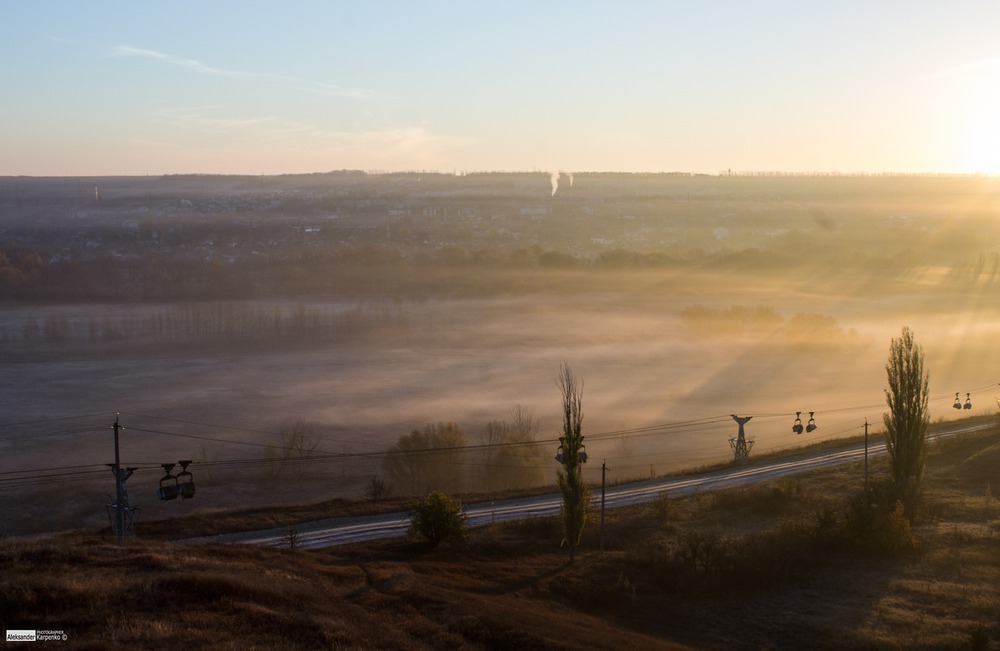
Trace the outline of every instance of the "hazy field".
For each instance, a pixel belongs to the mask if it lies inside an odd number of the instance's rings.
[[[145,517],[241,502],[276,503],[363,493],[366,480],[382,471],[379,453],[408,431],[439,420],[458,423],[470,444],[478,443],[489,419],[506,419],[517,405],[535,414],[542,442],[559,437],[558,365],[567,362],[584,382],[584,425],[593,480],[605,458],[613,481],[727,460],[735,426],[728,414],[753,415],[746,432],[756,440],[752,454],[862,432],[864,419],[881,426],[885,360],[890,338],[909,325],[926,351],[935,419],[995,411],[1000,365],[1000,284],[993,259],[1000,253],[996,190],[963,215],[958,207],[971,205],[961,187],[930,201],[916,190],[840,195],[791,189],[778,198],[742,178],[741,195],[721,194],[685,180],[708,197],[695,211],[682,201],[667,201],[658,219],[646,184],[616,193],[594,190],[588,202],[554,204],[537,219],[522,221],[510,208],[510,232],[479,239],[462,208],[428,219],[426,207],[446,200],[419,194],[420,236],[398,235],[405,227],[396,217],[368,216],[376,231],[355,242],[357,215],[322,222],[339,257],[301,260],[296,252],[312,245],[278,240],[265,271],[246,265],[245,295],[187,300],[84,300],[86,295],[44,300],[12,295],[0,310],[0,446],[4,472],[111,462],[111,421],[121,411],[123,464],[142,468],[129,483],[132,503],[142,505]],[[39,483],[21,480],[1,483],[4,522],[97,522],[114,482],[95,473]],[[261,464],[236,467],[219,462],[263,458],[265,444],[280,442],[277,432],[299,420],[310,425],[331,457],[311,465],[307,482],[267,480]],[[183,458],[217,462],[194,471],[203,483],[192,502],[159,504],[153,500],[158,464]],[[8,243],[39,251],[39,228],[78,230],[86,220],[59,221],[29,212],[7,194],[0,202]],[[660,221],[630,248],[643,262],[611,265],[609,251],[622,251],[621,213],[630,211]],[[149,230],[133,247],[163,241],[164,224],[181,217],[148,213],[132,231]],[[278,278],[343,278],[302,292],[263,283]],[[521,261],[513,236],[535,248],[532,264],[476,263],[488,253]],[[154,258],[166,266],[183,244],[170,250],[123,255],[131,271]],[[800,437],[790,431],[796,411],[815,412],[817,431]],[[120,220],[135,221],[135,204],[122,205],[119,218],[110,207],[101,219],[116,234]],[[546,220],[580,225],[562,240],[545,240]],[[461,201],[494,206],[507,184]],[[222,209],[198,219],[243,233]],[[681,243],[659,245],[670,261],[650,262],[666,229]],[[952,410],[955,392],[973,393],[973,410]],[[400,256],[390,263],[372,263],[373,243]],[[512,184],[510,202],[531,194],[531,186]],[[220,322],[219,330],[183,329],[201,321]],[[782,263],[789,241],[807,246]],[[911,222],[874,217],[914,212]],[[270,224],[268,214],[254,216],[250,229]],[[86,250],[85,236],[60,250]],[[305,233],[312,217],[298,217],[297,233]],[[584,193],[588,177],[578,175],[573,189]],[[470,489],[481,468],[469,463]],[[496,216],[481,220],[499,234]],[[45,490],[45,499],[18,499]],[[238,256],[223,269],[242,268]]]

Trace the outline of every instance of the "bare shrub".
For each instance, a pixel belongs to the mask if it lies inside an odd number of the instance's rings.
[[[666,494],[662,494],[652,501],[652,508],[657,517],[664,522],[668,522],[680,519],[681,515],[673,500]]]
[[[376,475],[371,477],[366,489],[366,494],[371,501],[376,503],[388,495],[389,490],[384,480]]]
[[[315,433],[311,426],[302,421],[296,421],[292,426],[283,428],[279,434],[281,440],[279,446],[270,442],[265,450],[265,456],[268,461],[266,468],[269,476],[273,478],[280,477],[286,477],[296,479],[304,479],[308,477],[311,466],[315,459],[321,452],[321,440]]]
[[[294,550],[298,548],[300,544],[300,535],[298,527],[293,524],[287,526],[287,531],[284,537],[285,544],[289,549]]]

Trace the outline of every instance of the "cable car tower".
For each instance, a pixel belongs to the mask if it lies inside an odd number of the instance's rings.
[[[110,467],[116,479],[116,503],[106,505],[107,513],[110,521],[112,532],[118,539],[120,546],[124,537],[135,538],[135,522],[138,517],[140,509],[129,505],[126,482],[136,469],[131,467],[118,469],[115,464],[105,464]]]
[[[118,545],[122,546],[124,537],[135,537],[135,522],[139,509],[128,504],[126,482],[136,469],[131,467],[121,468],[119,449],[119,433],[121,429],[117,413],[116,419],[112,427],[114,434],[114,464],[107,464],[111,469],[114,475],[116,484],[116,493],[115,504],[107,504],[107,512],[110,520],[112,531],[117,537]]]
[[[728,440],[734,453],[734,462],[737,464],[744,464],[748,462],[750,449],[753,447],[754,439],[747,440],[745,434],[744,425],[753,418],[751,417],[740,417],[734,414],[731,414],[732,419],[737,422],[739,427],[737,437]]]

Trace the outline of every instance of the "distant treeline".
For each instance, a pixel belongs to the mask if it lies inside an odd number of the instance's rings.
[[[400,307],[386,302],[379,303],[359,302],[350,306],[267,305],[240,303],[196,302],[139,310],[104,310],[99,314],[87,314],[84,310],[36,316],[29,313],[20,325],[0,327],[0,341],[21,343],[27,345],[77,343],[95,344],[117,342],[159,345],[197,343],[223,344],[333,341],[378,327],[406,327],[407,321]]]
[[[616,248],[593,255],[550,249],[538,245],[510,250],[477,249],[459,245],[416,249],[371,245],[344,245],[337,247],[287,248],[269,255],[249,255],[227,259],[197,255],[191,251],[159,252],[127,257],[103,253],[89,258],[59,257],[10,243],[0,249],[0,299],[52,302],[149,302],[329,298],[424,298],[507,291],[523,287],[526,271],[544,285],[547,270],[582,270],[589,271],[679,269],[732,271],[759,274],[787,274],[791,269],[839,277],[877,274],[881,282],[906,277],[920,267],[932,265],[945,272],[946,282],[985,287],[1000,285],[1000,252],[921,250],[908,247],[897,250],[865,251],[813,244],[810,239],[792,233],[777,239],[766,249],[666,252],[647,252]]]

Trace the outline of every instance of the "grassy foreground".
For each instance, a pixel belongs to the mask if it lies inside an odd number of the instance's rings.
[[[871,508],[863,508],[861,465],[853,465],[748,488],[669,499],[607,513],[604,553],[599,551],[597,519],[589,524],[581,550],[572,566],[558,546],[560,531],[556,520],[536,520],[472,531],[465,544],[429,550],[412,541],[393,541],[309,551],[137,540],[120,549],[97,535],[78,534],[42,539],[8,539],[0,543],[0,617],[5,628],[63,630],[68,640],[44,643],[61,648],[162,649],[654,649],[699,648],[996,649],[1000,640],[1000,503],[992,493],[1000,486],[1000,429],[935,446],[929,455],[924,491],[917,507],[908,514],[873,490]],[[872,485],[878,487],[887,473],[883,461],[872,465]]]

